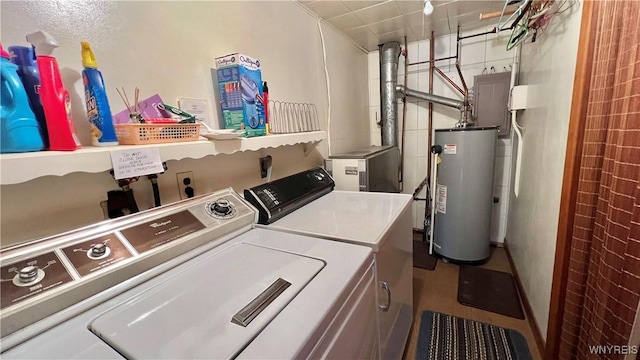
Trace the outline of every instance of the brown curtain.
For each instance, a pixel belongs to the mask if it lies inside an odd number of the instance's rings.
[[[622,358],[621,351],[609,347],[608,354],[591,354],[590,346],[627,345],[633,324],[640,295],[640,38],[640,1],[595,1],[593,14],[596,24],[596,33],[587,108],[587,115],[580,164],[580,171],[573,227],[566,294],[560,339],[560,355],[562,359]]]

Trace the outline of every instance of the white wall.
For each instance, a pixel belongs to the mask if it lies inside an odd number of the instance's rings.
[[[341,40],[341,35],[334,31],[329,31],[330,27],[323,24],[322,28],[326,46],[326,58],[328,69],[332,70],[329,81],[331,98],[331,105],[330,128],[331,154],[338,154],[356,150],[368,145],[369,141],[368,120],[368,99],[366,55],[350,43]],[[360,62],[364,59],[364,63]]]
[[[414,190],[427,175],[427,163],[429,154],[428,141],[432,129],[428,129],[428,102],[408,99],[404,132],[405,140],[404,171],[404,193],[412,194]],[[513,53],[506,51],[506,34],[497,35],[491,34],[462,40],[460,54],[461,70],[468,88],[473,88],[474,76],[482,74],[483,71],[492,72],[491,67],[497,72],[509,71]],[[494,205],[492,220],[491,242],[503,243],[506,233],[508,194],[508,184],[510,168],[511,142],[510,138],[501,138],[498,144],[494,185],[494,195],[501,198],[501,202]],[[369,66],[370,140],[372,145],[380,145],[380,127],[375,124],[380,118],[379,67],[379,51],[369,52]],[[453,127],[460,117],[460,111],[434,103],[433,112],[433,129]],[[408,67],[407,87],[413,89],[425,92],[429,91],[428,65],[422,64]],[[456,34],[435,37],[434,55],[436,59],[456,55]],[[408,43],[408,62],[412,63],[429,60],[430,40]],[[434,77],[433,94],[462,100],[462,95],[436,73]],[[454,60],[445,60],[435,64],[462,88]],[[414,201],[414,228],[422,229],[425,207],[425,201]],[[400,56],[398,84],[404,84],[404,57]],[[398,101],[399,125],[402,121],[402,101]],[[489,29],[478,29],[477,31],[462,33],[461,36],[481,33]],[[419,198],[425,198],[426,188],[419,193]]]
[[[313,103],[317,105],[322,129],[327,131],[328,103],[322,45],[317,19],[295,3],[278,1],[138,2],[111,1],[107,2],[4,2],[0,3],[1,39],[4,46],[26,45],[25,34],[41,29],[53,35],[61,46],[55,52],[66,86],[71,94],[73,115],[82,144],[89,145],[89,127],[86,120],[81,73],[80,41],[90,41],[105,81],[113,113],[125,109],[114,88],[123,86],[131,96],[135,87],[139,87],[143,98],[158,92],[166,102],[175,104],[178,97],[207,98],[215,127],[219,127],[219,117],[214,99],[210,68],[214,66],[214,57],[240,51],[261,60],[263,79],[269,82],[270,98],[283,101]],[[96,174],[75,173],[62,177],[46,177],[21,184],[1,186],[1,245],[53,234],[103,219],[99,203],[106,199],[106,191],[118,188],[107,172]],[[232,185],[238,191],[263,182],[259,175],[258,156],[273,155],[273,180],[320,164],[329,151],[325,140],[310,156],[304,157],[301,145],[248,153],[169,162],[169,171],[160,177],[163,203],[177,201],[178,196],[175,172],[193,170],[198,194]],[[322,25],[331,87],[331,136],[336,138],[336,151],[348,151],[368,143],[366,89],[362,95],[354,94],[354,88],[366,88],[367,55],[328,26]],[[152,204],[150,187],[146,179],[132,185],[140,206],[144,210]]]
[[[534,44],[527,44],[522,47],[521,59],[520,84],[532,85],[539,107],[524,110],[519,116],[519,122],[523,127],[523,155],[519,196],[511,196],[507,236],[507,242],[526,294],[541,332],[545,337],[548,324],[549,307],[563,173],[572,93],[582,8],[574,5],[570,10],[558,15]],[[513,147],[514,155],[518,145],[516,140]]]

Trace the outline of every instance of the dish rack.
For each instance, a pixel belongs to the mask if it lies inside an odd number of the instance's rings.
[[[160,124],[121,124],[115,125],[115,129],[119,144],[124,145],[155,144],[162,143],[185,142],[198,140],[200,131],[200,124],[196,123],[180,124]]]
[[[275,134],[294,133],[313,131],[320,131],[320,126],[317,108],[315,104],[309,103],[300,103],[286,102],[275,100],[270,100],[268,109],[269,113],[269,120],[270,132]]]

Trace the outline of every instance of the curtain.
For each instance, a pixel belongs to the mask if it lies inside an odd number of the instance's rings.
[[[640,41],[640,1],[608,0],[595,2],[593,15],[596,22],[596,33],[587,107],[587,114],[580,164],[580,171],[569,262],[569,270],[560,338],[560,358],[565,359],[617,359],[623,357],[624,348],[594,348],[594,346],[627,346],[640,297]]]

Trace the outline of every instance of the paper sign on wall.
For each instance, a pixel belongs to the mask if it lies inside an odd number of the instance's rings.
[[[120,150],[111,151],[111,156],[115,179],[119,179],[128,178],[152,174],[161,173],[164,171],[161,158],[160,153],[158,148],[147,148],[143,149]]]
[[[446,214],[447,191],[447,186],[438,184],[436,190],[436,212],[443,213],[441,214]]]

